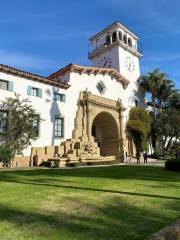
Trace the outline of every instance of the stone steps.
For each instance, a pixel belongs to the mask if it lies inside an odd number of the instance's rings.
[[[72,158],[51,158],[47,160],[53,162],[59,162],[59,167],[72,166],[79,166],[92,165],[105,164],[112,163],[117,161],[115,156],[104,157],[100,157],[86,158],[81,158],[72,156]]]

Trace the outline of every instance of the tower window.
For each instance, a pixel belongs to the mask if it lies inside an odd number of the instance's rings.
[[[132,46],[132,42],[131,38],[128,38],[128,44],[131,48]]]
[[[117,36],[116,32],[113,32],[112,37],[112,42],[115,42],[117,40]]]
[[[111,41],[110,38],[109,34],[106,38],[106,44],[109,45]]]
[[[122,40],[122,33],[123,32],[119,31],[118,36],[119,36],[119,40],[123,41]]]
[[[124,43],[127,44],[127,35],[125,34],[123,38]]]

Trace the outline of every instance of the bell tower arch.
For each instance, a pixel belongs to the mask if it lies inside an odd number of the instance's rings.
[[[125,77],[131,81],[136,81],[140,75],[140,70],[139,61],[142,56],[141,52],[138,47],[138,43],[139,37],[119,22],[116,22],[104,29],[90,38],[91,47],[92,49],[88,55],[89,58],[92,62],[93,66],[97,67],[108,68],[112,68],[116,69]]]

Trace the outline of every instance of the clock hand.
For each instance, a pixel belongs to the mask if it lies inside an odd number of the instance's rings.
[[[107,59],[104,64],[103,67],[105,67],[108,61],[108,59]]]

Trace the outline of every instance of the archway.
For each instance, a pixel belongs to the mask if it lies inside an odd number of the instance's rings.
[[[119,156],[119,144],[118,131],[118,127],[116,122],[113,116],[109,113],[105,112],[101,112],[95,117],[93,122],[91,131],[92,135],[94,138],[95,142],[97,142],[99,147],[100,147],[100,155],[103,156]]]

